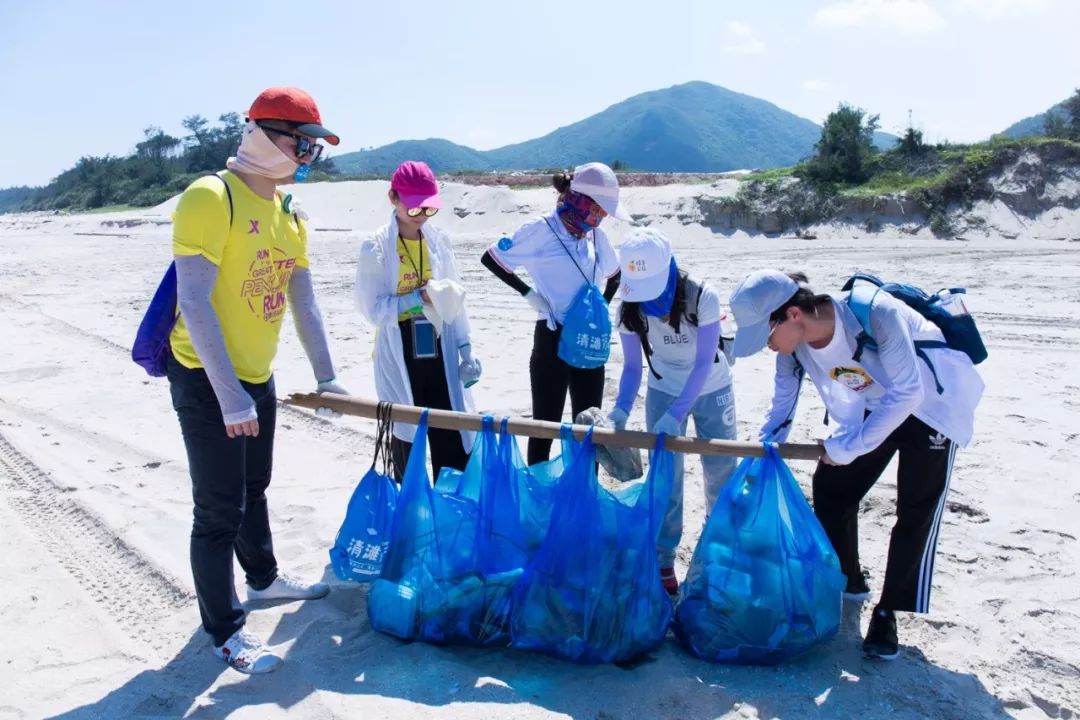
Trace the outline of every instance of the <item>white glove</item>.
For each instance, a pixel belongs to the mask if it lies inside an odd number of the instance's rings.
[[[616,407],[606,416],[608,420],[616,430],[622,431],[625,430],[628,419],[628,414],[620,408]]]
[[[546,317],[548,329],[554,331],[556,327],[554,319],[553,311],[549,302],[534,289],[530,289],[524,297],[529,304],[539,313]]]
[[[656,434],[665,434],[669,436],[682,436],[682,430],[681,423],[668,413],[666,413],[653,425],[652,432]]]
[[[477,383],[481,376],[482,372],[482,366],[479,360],[472,356],[471,348],[471,344],[467,342],[459,347],[459,354],[462,359],[459,368],[459,377],[465,388],[468,388]]]
[[[316,390],[317,394],[330,393],[344,395],[349,395],[351,394],[333,378],[332,379],[318,383]],[[315,412],[317,417],[332,418],[340,418],[342,414],[329,407],[322,406],[317,408]]]

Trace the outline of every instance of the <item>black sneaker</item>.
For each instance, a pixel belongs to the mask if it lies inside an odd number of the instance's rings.
[[[843,595],[843,600],[854,602],[862,602],[869,598],[870,592],[870,588],[867,582],[864,574],[861,573],[848,579]]]
[[[895,660],[898,656],[899,652],[896,621],[894,611],[879,607],[874,608],[863,644],[864,654],[868,657],[886,660]]]

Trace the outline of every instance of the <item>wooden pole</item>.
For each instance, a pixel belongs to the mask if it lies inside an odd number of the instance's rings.
[[[312,409],[328,407],[342,414],[376,419],[378,402],[361,398],[330,393],[294,393],[284,400],[286,404]],[[764,455],[764,447],[759,443],[722,440],[705,440],[687,437],[669,437],[664,438],[666,448],[675,452],[715,455],[753,456],[760,457]],[[606,428],[593,428],[593,443],[600,445],[638,448],[651,450],[655,445],[657,435],[651,433],[632,431],[618,431]],[[441,429],[481,431],[483,416],[444,410],[429,409],[428,426]],[[562,436],[560,423],[522,418],[508,418],[507,430],[514,435],[558,440]],[[784,443],[777,446],[784,459],[818,460],[822,451],[820,445]],[[424,408],[393,403],[390,416],[393,421],[417,425]],[[573,425],[573,433],[580,440],[591,425]]]

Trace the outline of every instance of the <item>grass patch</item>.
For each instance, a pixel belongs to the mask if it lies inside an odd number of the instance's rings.
[[[889,171],[873,176],[865,184],[846,189],[841,193],[847,196],[864,197],[911,191],[921,189],[932,189],[940,186],[946,181],[950,174],[950,170],[943,170],[935,174],[929,175],[913,175],[900,171]]]
[[[749,173],[739,179],[744,182],[765,181],[771,181],[789,177],[793,177],[796,166],[788,167],[774,168],[765,170],[761,170]]]

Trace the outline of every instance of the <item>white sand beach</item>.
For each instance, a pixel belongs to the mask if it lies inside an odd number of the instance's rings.
[[[695,220],[695,194],[732,192],[725,187],[685,185],[628,188],[624,197],[634,216],[667,232],[680,263],[719,288],[723,298],[746,272],[763,267],[805,270],[817,290],[836,288],[857,268],[926,287],[965,286],[991,355],[979,369],[987,384],[972,446],[959,453],[939,543],[930,615],[900,615],[901,658],[892,663],[864,660],[859,645],[870,607],[848,604],[838,637],[781,667],[715,666],[691,657],[670,636],[650,661],[631,668],[583,666],[507,649],[450,648],[400,642],[371,630],[365,612],[365,587],[336,580],[326,557],[353,487],[371,461],[374,422],[352,417],[328,421],[283,405],[279,411],[270,510],[278,558],[284,569],[332,583],[324,600],[254,607],[248,625],[284,652],[285,666],[269,676],[244,677],[213,657],[199,622],[188,561],[191,497],[185,454],[165,379],[150,379],[128,357],[136,326],[170,256],[170,203],[148,211],[96,215],[0,214],[0,248],[7,259],[0,281],[0,609],[0,720],[28,718],[581,718],[591,720],[670,718],[1071,718],[1080,716],[1080,340],[1080,244],[1025,230],[944,242],[925,232],[854,237],[852,229],[819,228],[815,240],[715,234]],[[479,408],[497,414],[528,415],[532,310],[479,264],[484,247],[553,204],[553,191],[447,184],[437,224],[451,233],[468,295],[475,351],[485,374],[474,390]],[[293,188],[310,216],[310,261],[340,380],[353,394],[373,397],[372,330],[353,307],[354,260],[360,237],[389,219],[385,182],[346,182]],[[891,469],[866,499],[861,526],[863,561],[875,591],[880,588],[896,490]],[[740,438],[754,439],[772,390],[772,356],[765,352],[734,366]],[[314,390],[314,379],[289,321],[275,366],[278,395]],[[684,574],[704,517],[700,464],[687,460],[687,516],[677,572]],[[805,388],[793,441],[823,438],[822,404]],[[1080,212],[1061,211],[1050,219],[1059,237],[1080,237]],[[607,371],[606,399],[613,400],[620,365],[617,348]],[[631,226],[611,219],[604,224],[617,246]],[[807,492],[811,464],[791,463]],[[629,426],[644,430],[640,400]]]

